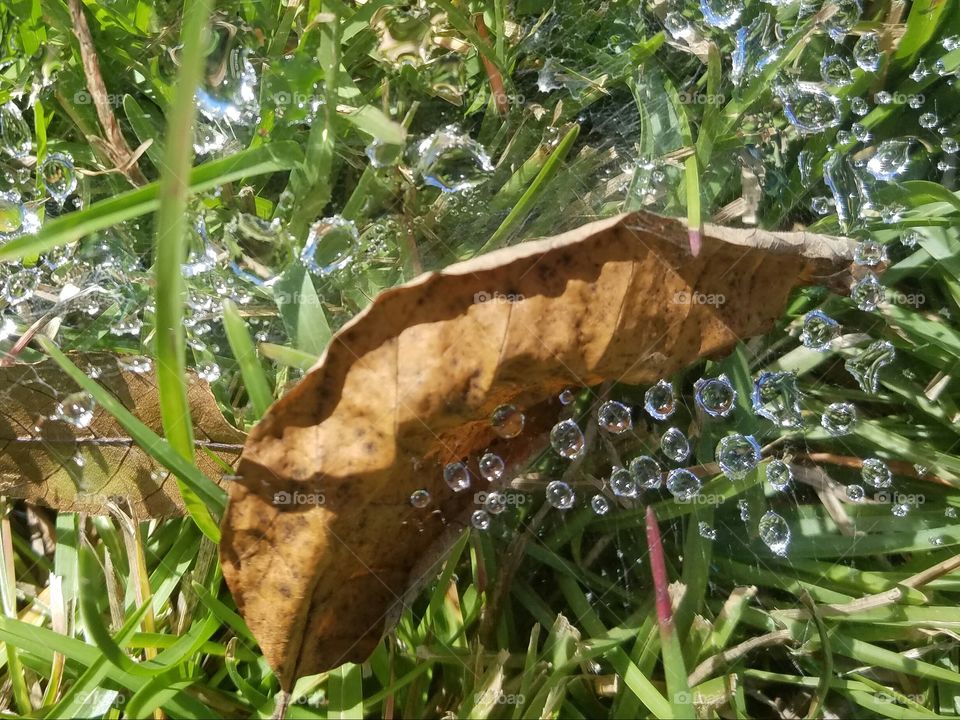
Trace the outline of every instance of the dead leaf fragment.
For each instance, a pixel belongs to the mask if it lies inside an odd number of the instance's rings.
[[[0,367],[0,440],[3,444],[0,454],[0,494],[30,500],[56,509],[93,514],[107,514],[106,501],[119,497],[128,501],[136,519],[160,518],[184,515],[184,509],[174,478],[129,437],[121,425],[102,407],[94,406],[92,419],[87,427],[77,427],[56,417],[57,404],[79,388],[51,359],[36,363]],[[196,435],[197,465],[204,473],[218,481],[223,475],[222,467],[206,452],[212,452],[229,465],[236,465],[245,435],[225,421],[207,384],[191,372],[187,374],[189,402]],[[99,353],[70,356],[73,361],[93,377],[157,434],[163,435],[154,371],[138,372],[125,368],[117,356]]]
[[[558,412],[550,403],[564,387],[596,385],[608,379],[644,385],[666,377],[702,357],[722,354],[740,339],[763,333],[778,319],[791,290],[797,285],[843,279],[851,249],[848,240],[801,233],[778,234],[705,226],[700,256],[690,257],[683,223],[645,213],[595,222],[570,233],[497,251],[386,291],[333,338],[323,358],[293,390],[277,402],[248,436],[222,527],[221,555],[225,577],[242,613],[286,690],[297,677],[364,660],[402,609],[405,596],[432,575],[439,550],[457,535],[478,487],[456,494],[443,483],[442,466],[452,461],[469,460],[474,470],[476,453],[491,447],[510,464],[521,462],[544,437]],[[493,436],[489,421],[492,410],[506,402],[528,411],[524,433],[509,442]],[[409,494],[423,487],[434,500],[426,510],[410,507]],[[274,493],[300,494],[304,503],[274,504]]]

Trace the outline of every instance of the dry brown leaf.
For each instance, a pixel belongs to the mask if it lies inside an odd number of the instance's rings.
[[[491,253],[386,291],[334,337],[325,355],[302,381],[273,407],[248,437],[223,524],[221,554],[225,577],[241,611],[286,690],[297,677],[366,658],[402,609],[405,596],[433,574],[432,564],[463,525],[462,518],[473,506],[473,490],[454,494],[442,481],[443,464],[474,457],[488,447],[515,464],[540,447],[557,414],[556,395],[569,386],[592,386],[607,380],[652,384],[703,357],[724,353],[740,339],[767,331],[780,315],[791,289],[804,283],[842,280],[848,262],[850,241],[802,233],[775,234],[707,226],[700,256],[690,257],[686,227],[680,222],[643,213],[592,223],[573,232]],[[517,439],[502,441],[490,431],[490,412],[507,402],[527,412],[527,427]],[[430,508],[417,510],[408,504],[412,490],[427,488],[434,500]],[[719,307],[682,301],[694,293],[725,297]],[[304,503],[274,504],[274,493],[301,493]]]
[[[185,514],[174,477],[137,445],[109,412],[95,405],[90,425],[80,429],[57,417],[57,405],[78,388],[53,360],[0,367],[0,441],[4,442],[0,456],[0,494],[22,498],[58,509],[93,514],[107,514],[106,501],[113,498],[125,498],[137,519],[172,517]],[[224,474],[221,466],[205,452],[209,449],[231,466],[237,463],[245,436],[225,421],[207,384],[191,372],[187,374],[188,396],[196,436],[197,466],[211,478],[220,479]],[[71,355],[73,362],[93,377],[157,434],[163,435],[154,371],[136,372],[124,368],[119,357],[108,354]]]

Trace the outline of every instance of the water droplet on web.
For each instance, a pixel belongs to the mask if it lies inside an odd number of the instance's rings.
[[[759,13],[748,27],[742,27],[737,30],[734,40],[734,47],[731,59],[731,78],[736,85],[740,85],[746,77],[751,77],[772,60],[771,56],[776,56],[778,48],[769,51],[770,39],[772,35],[772,19],[770,13]]]
[[[483,509],[492,515],[498,515],[503,513],[507,508],[507,501],[506,497],[503,493],[496,491],[492,491],[486,494],[483,504]]]
[[[488,513],[484,510],[480,509],[473,512],[471,516],[471,524],[475,529],[483,531],[488,530],[491,524],[491,519]]]
[[[841,436],[851,432],[857,420],[857,413],[854,405],[847,402],[835,402],[827,406],[821,416],[821,425],[831,436]]]
[[[799,81],[786,85],[775,86],[774,91],[784,105],[784,112],[789,122],[802,134],[815,134],[840,124],[841,112],[839,99],[815,83]]]
[[[95,406],[94,398],[88,393],[84,391],[78,391],[68,395],[56,405],[54,415],[52,419],[61,420],[76,428],[88,428],[92,422]]]
[[[920,115],[918,122],[921,128],[927,129],[931,129],[937,126],[939,119],[936,113],[928,112]]]
[[[801,424],[801,414],[799,404],[799,392],[797,388],[795,374],[791,372],[762,372],[755,382],[752,397],[752,406],[756,414],[769,420],[782,427],[788,428],[797,427]]]
[[[460,192],[474,187],[484,181],[493,168],[491,161],[484,148],[469,137],[460,133],[455,126],[450,125],[440,129],[420,142],[417,147],[419,159],[415,167],[416,174],[427,185],[438,188],[444,192]]]
[[[552,427],[550,434],[550,442],[554,450],[564,457],[570,459],[576,459],[584,450],[584,436],[577,423],[570,418],[559,422]]]
[[[572,390],[566,389],[561,392],[558,397],[559,402],[563,405],[568,405],[575,401],[575,395]]]
[[[942,140],[941,149],[948,154],[956,154],[960,149],[960,144],[954,137],[946,137]]]
[[[711,417],[727,417],[735,407],[736,392],[726,375],[722,374],[715,378],[700,378],[694,383],[695,403],[699,407]]]
[[[612,472],[609,481],[609,485],[615,496],[632,498],[638,495],[638,487],[634,477],[630,471],[624,468],[615,467]]]
[[[666,457],[675,462],[683,462],[690,455],[691,449],[689,441],[683,432],[677,428],[671,427],[665,431],[661,438],[660,445],[661,450]]]
[[[409,499],[410,505],[415,508],[422,509],[427,507],[431,501],[431,496],[428,490],[424,489],[418,489],[412,493]]]
[[[737,505],[740,517],[743,522],[749,522],[750,518],[750,513],[749,504],[747,500],[741,498],[737,501]]]
[[[864,459],[861,471],[861,477],[864,482],[871,486],[879,489],[883,489],[888,487],[892,484],[893,478],[890,470],[885,463],[876,458]]]
[[[365,153],[370,162],[371,166],[378,169],[397,165],[403,157],[403,146],[384,142],[378,138],[374,138],[365,148]]]
[[[249,56],[249,51],[242,47],[232,47],[233,35],[218,26],[218,35],[206,60],[206,73],[195,94],[198,112],[205,118],[214,122],[224,122],[241,125],[250,125],[258,120],[260,109],[257,92],[258,76]]]
[[[859,141],[864,143],[868,142],[872,139],[872,135],[866,126],[860,123],[854,123],[851,127],[854,137]]]
[[[837,9],[831,17],[826,20],[824,27],[828,34],[834,41],[838,43],[842,41],[844,37],[853,27],[860,18],[862,11],[862,6],[859,0],[840,0],[835,4]]]
[[[451,489],[456,492],[460,492],[465,490],[471,486],[470,477],[468,469],[464,463],[460,462],[448,463],[444,468],[443,473],[444,480]]]
[[[331,216],[323,219],[313,224],[299,258],[310,272],[325,277],[345,268],[352,262],[359,249],[359,235],[356,225],[351,221],[338,216]]]
[[[709,540],[715,540],[717,536],[716,530],[706,522],[700,521],[698,524],[698,534],[702,537]]]
[[[10,240],[25,234],[33,234],[38,230],[40,225],[38,216],[27,208],[21,201],[17,194],[10,192],[0,192],[0,241]]]
[[[686,40],[693,36],[693,30],[690,24],[682,14],[676,11],[672,11],[667,13],[664,19],[664,26],[668,34],[675,40]]]
[[[876,179],[886,181],[892,180],[905,172],[909,163],[909,152],[913,142],[909,139],[893,139],[882,142],[868,162],[866,166],[867,171]]]
[[[609,432],[616,434],[620,434],[629,431],[632,427],[632,422],[631,413],[629,407],[617,401],[605,401],[598,409],[598,413],[597,418],[599,427]]]
[[[759,445],[753,437],[740,434],[734,434],[721,439],[717,445],[715,452],[718,464],[725,475],[734,480],[742,478],[755,468],[761,459],[761,450]]]
[[[62,205],[68,196],[77,188],[77,178],[72,157],[62,153],[50,153],[44,160],[40,167],[40,175],[47,191],[58,204]]]
[[[914,469],[919,477],[925,477],[929,472],[929,468],[923,465],[919,464],[914,464]]]
[[[892,505],[891,509],[891,513],[896,517],[901,518],[906,517],[910,510],[910,505],[904,502],[900,502]]]
[[[854,46],[853,53],[855,61],[860,68],[868,72],[875,72],[879,67],[882,58],[882,54],[877,33],[873,32],[866,32],[861,35]]]
[[[645,455],[637,457],[630,461],[629,466],[629,471],[635,481],[640,487],[652,490],[661,487],[663,471],[659,463],[652,457]]]
[[[785,491],[789,486],[793,479],[792,471],[789,464],[783,460],[775,459],[769,462],[766,468],[766,479],[769,485],[775,490],[779,492]]]
[[[879,304],[884,300],[885,294],[884,288],[875,274],[869,271],[859,280],[854,284],[851,290],[851,298],[859,309],[866,312],[871,312],[875,310]]]
[[[960,35],[951,35],[941,39],[941,45],[948,53],[959,48],[960,48]]]
[[[854,262],[859,265],[873,267],[887,262],[886,246],[880,242],[870,239],[859,242],[855,247],[854,252]]]
[[[910,74],[910,78],[916,82],[919,82],[929,76],[931,72],[927,67],[925,60],[921,58],[913,70]]]
[[[664,420],[671,416],[676,410],[677,401],[672,384],[664,380],[660,380],[646,391],[644,398],[645,402],[644,406],[647,413],[656,420]]]
[[[829,351],[832,343],[840,335],[841,329],[839,323],[828,316],[820,310],[815,310],[808,313],[804,319],[800,340],[805,347],[821,352]]]
[[[744,8],[742,0],[700,0],[700,7],[705,23],[710,26],[723,29],[733,26],[739,20]]]
[[[0,295],[11,305],[18,305],[33,297],[40,281],[40,274],[34,268],[25,268],[15,272],[5,279]]]
[[[933,70],[937,74],[941,76],[949,74],[943,59],[939,59],[934,63]]]
[[[861,207],[868,208],[872,205],[868,191],[857,169],[853,167],[845,154],[838,152],[831,152],[823,164],[823,177],[833,196],[836,208],[836,212],[842,228],[848,230],[851,223],[858,219],[861,214]]]
[[[922,238],[921,234],[917,231],[912,229],[903,233],[900,237],[900,241],[903,246],[909,248],[915,248]]]
[[[19,109],[13,102],[8,102],[0,106],[0,150],[11,157],[20,160],[25,158],[30,154],[32,147],[32,136],[29,126],[23,118]]]
[[[198,368],[197,371],[198,377],[208,383],[212,383],[219,379],[221,375],[221,370],[218,364],[214,363],[205,363]]]
[[[874,342],[855,356],[848,359],[844,365],[845,369],[856,379],[861,390],[868,393],[876,393],[879,386],[879,370],[894,361],[895,355],[895,348],[890,342],[883,340]]]
[[[491,415],[491,426],[495,434],[502,438],[509,439],[516,437],[521,433],[524,427],[525,417],[523,413],[514,406],[509,404],[497,406]]]
[[[575,494],[571,487],[563,481],[556,480],[550,482],[546,488],[546,497],[549,504],[558,509],[565,510],[572,508],[575,501]]]
[[[594,513],[598,515],[604,515],[608,513],[610,509],[610,503],[603,495],[594,495],[591,499],[591,507]]]
[[[805,186],[809,185],[813,168],[813,155],[811,151],[807,150],[801,150],[797,159],[800,176],[801,184]]]
[[[865,115],[869,112],[869,107],[867,101],[861,97],[855,97],[850,99],[850,106],[853,113],[861,117]]]
[[[857,484],[853,484],[846,487],[846,497],[852,502],[858,503],[863,501],[866,494],[864,488]]]
[[[850,67],[843,57],[836,55],[828,55],[821,60],[820,67],[821,76],[824,83],[837,87],[844,87],[852,82]]]
[[[909,96],[907,100],[908,106],[913,109],[918,109],[922,107],[925,101],[924,95],[918,95],[914,94]]]
[[[775,555],[786,556],[791,538],[791,531],[785,519],[774,511],[766,511],[759,521],[759,534],[761,539]]]
[[[678,468],[670,471],[667,476],[666,485],[667,490],[678,500],[684,502],[689,500],[699,493],[702,485],[700,479],[693,473],[687,469]]]
[[[955,519],[958,517],[958,513],[957,508],[953,507],[954,506],[950,506],[945,509],[944,514],[947,518]]]
[[[504,473],[505,467],[503,459],[499,456],[493,453],[488,452],[481,457],[478,464],[480,475],[489,482],[494,482],[500,479]]]

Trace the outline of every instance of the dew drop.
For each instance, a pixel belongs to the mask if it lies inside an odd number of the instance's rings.
[[[72,157],[62,153],[50,153],[44,160],[40,167],[40,175],[47,191],[58,204],[62,205],[68,196],[76,189],[77,179]]]
[[[862,241],[857,244],[854,250],[854,262],[859,265],[872,267],[885,263],[887,259],[886,246],[883,244],[874,240],[868,239]]]
[[[821,425],[831,436],[840,436],[845,435],[851,432],[857,420],[857,413],[854,405],[847,402],[836,402],[827,406],[821,416]]]
[[[741,498],[738,500],[737,505],[740,517],[743,522],[749,522],[750,518],[750,511],[749,504],[747,500]]]
[[[39,285],[40,279],[39,273],[34,268],[24,268],[8,276],[4,282],[0,294],[10,305],[14,306],[24,302],[33,297]]]
[[[874,342],[855,356],[846,360],[844,367],[857,381],[862,391],[869,393],[876,393],[879,386],[879,372],[881,368],[892,363],[895,357],[895,348],[890,342],[883,340]]]
[[[491,161],[484,148],[475,141],[459,132],[455,126],[450,125],[440,129],[419,143],[418,150],[419,160],[416,166],[416,173],[426,185],[438,188],[444,192],[461,192],[474,187],[484,181],[493,168]]]
[[[644,398],[645,402],[644,406],[647,413],[656,420],[664,420],[670,417],[676,410],[677,402],[673,386],[670,382],[664,380],[660,380],[646,391]]]
[[[504,473],[505,467],[503,459],[495,453],[488,452],[480,457],[478,464],[479,472],[482,477],[489,482],[494,482],[500,479]]]
[[[720,375],[715,378],[700,378],[694,383],[695,403],[699,407],[711,417],[727,417],[735,407],[736,392],[726,375]]]
[[[824,83],[837,87],[842,87],[850,84],[852,80],[850,68],[847,62],[841,56],[835,55],[828,55],[821,60],[820,67],[821,76]]]
[[[891,508],[891,512],[895,517],[902,518],[907,516],[910,510],[910,504],[903,502],[893,504]]]
[[[19,196],[11,192],[0,192],[0,241],[10,240],[25,234],[33,234],[40,228],[39,218],[22,203]]]
[[[920,115],[918,122],[921,128],[928,129],[932,129],[936,127],[939,121],[939,119],[936,113],[928,112]]]
[[[584,449],[584,435],[576,423],[571,418],[559,422],[552,427],[550,434],[550,440],[552,448],[565,458],[574,459],[580,456]]]
[[[220,32],[220,40],[214,43],[206,62],[208,68],[215,68],[214,72],[209,72],[195,94],[197,109],[204,118],[214,122],[223,122],[246,125],[257,121],[260,109],[257,92],[258,77],[248,50],[242,47],[231,47],[230,38],[225,38],[226,32]]]
[[[723,29],[733,26],[740,18],[744,8],[742,0],[700,0],[700,7],[705,23],[712,27]]]
[[[611,474],[609,481],[610,487],[615,496],[622,497],[632,498],[638,496],[638,488],[636,480],[630,471],[624,468],[614,468]]]
[[[469,472],[465,464],[460,462],[448,463],[444,468],[443,473],[444,480],[449,487],[456,492],[460,492],[465,490],[470,487],[470,477]]]
[[[491,518],[487,511],[480,509],[473,512],[471,516],[471,525],[476,529],[482,531],[488,530],[491,524]]]
[[[913,142],[908,139],[890,139],[881,143],[874,154],[867,163],[866,169],[876,180],[889,181],[894,179],[906,171],[909,163],[909,152]]]
[[[428,490],[424,489],[418,489],[412,493],[409,499],[410,505],[415,508],[422,509],[428,506],[431,501],[431,496]]]
[[[841,330],[839,323],[828,316],[820,310],[815,310],[808,313],[804,319],[800,340],[805,347],[822,352],[829,351],[832,343],[839,335]]]
[[[839,125],[841,117],[840,100],[815,83],[799,81],[791,84],[774,87],[774,91],[784,105],[784,111],[788,121],[802,134],[814,134]]]
[[[14,159],[22,160],[30,154],[32,147],[32,136],[29,126],[23,118],[19,109],[13,102],[8,102],[0,106],[0,150]]]
[[[785,557],[791,538],[791,532],[789,526],[782,516],[773,511],[766,511],[759,521],[759,533],[760,537],[773,553]]]
[[[384,142],[378,138],[374,138],[365,148],[365,153],[370,162],[371,166],[378,169],[397,165],[403,157],[403,146]]]
[[[151,372],[153,368],[152,360],[144,356],[135,356],[120,361],[120,367],[124,370],[138,374],[145,374]]]
[[[775,490],[779,492],[785,491],[793,480],[792,471],[789,464],[782,460],[774,459],[767,464],[766,469],[766,479],[769,485]]]
[[[633,478],[636,484],[645,489],[653,490],[658,489],[661,485],[663,477],[663,472],[659,463],[652,457],[645,455],[637,457],[630,461],[629,466],[629,471]]]
[[[799,404],[799,392],[797,388],[795,374],[791,372],[762,372],[755,382],[752,397],[752,405],[755,413],[782,427],[788,428],[797,427],[801,424],[801,414]]]
[[[610,502],[603,496],[598,494],[593,496],[591,499],[591,507],[594,513],[598,515],[604,515],[608,513],[610,509]]]
[[[857,484],[846,486],[846,495],[849,501],[858,503],[863,501],[865,497],[865,492],[863,487]]]
[[[910,74],[910,78],[916,82],[919,82],[929,76],[931,72],[927,67],[925,60],[921,58],[913,70]]]
[[[206,363],[199,367],[197,371],[198,377],[208,383],[212,383],[219,379],[221,375],[221,369],[217,363]]]
[[[734,434],[723,438],[719,441],[715,452],[718,464],[725,475],[732,479],[741,479],[756,467],[761,457],[761,450],[755,439],[751,436],[745,436],[741,434]]]
[[[853,113],[861,117],[865,115],[869,112],[869,107],[867,101],[861,97],[855,97],[850,99],[850,106]]]
[[[359,250],[359,233],[353,221],[337,216],[331,216],[323,219],[313,224],[299,258],[310,272],[320,276],[325,277],[345,268],[351,264]]]
[[[575,401],[575,395],[572,390],[566,389],[561,392],[558,397],[559,402],[563,405],[568,405]]]
[[[682,502],[688,501],[699,493],[701,489],[701,481],[695,474],[686,469],[678,468],[670,471],[667,476],[666,485],[667,490],[678,500]]]
[[[874,32],[866,32],[859,37],[853,49],[853,54],[855,61],[860,68],[868,72],[874,72],[879,68],[882,57],[878,35]]]
[[[598,423],[600,427],[608,432],[619,434],[629,431],[632,427],[632,421],[629,407],[617,401],[608,400],[601,404],[598,410]]]
[[[94,398],[88,393],[84,391],[78,391],[68,395],[56,405],[53,419],[61,420],[76,428],[88,428],[93,420],[95,405]]]
[[[660,440],[660,446],[661,450],[666,457],[675,462],[683,462],[690,455],[691,449],[689,441],[683,432],[677,428],[671,427],[665,431]]]
[[[503,493],[496,491],[492,491],[487,493],[483,503],[483,509],[492,515],[498,515],[503,513],[507,507],[507,501],[506,497]]]
[[[698,532],[700,536],[711,541],[716,539],[717,533],[715,529],[707,523],[701,520],[698,524]]]
[[[525,420],[525,415],[513,405],[506,404],[497,407],[491,415],[491,426],[493,430],[499,437],[507,439],[516,437],[523,431]]]
[[[565,510],[572,508],[575,501],[575,494],[571,487],[563,481],[556,480],[550,482],[546,488],[546,497],[548,502],[554,507],[558,509]]]
[[[864,482],[871,486],[879,489],[883,489],[891,486],[893,480],[892,473],[885,463],[876,458],[869,458],[864,460],[861,470],[861,477]]]

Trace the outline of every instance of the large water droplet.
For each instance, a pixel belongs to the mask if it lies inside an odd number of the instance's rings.
[[[837,8],[831,17],[826,20],[824,26],[829,36],[836,42],[841,42],[845,36],[853,27],[860,18],[862,11],[862,6],[859,0],[839,0],[833,3]]]
[[[876,458],[864,459],[861,471],[861,478],[869,485],[879,489],[883,489],[891,486],[893,479],[892,473],[885,463]]]
[[[44,160],[40,167],[40,174],[46,190],[57,203],[62,205],[65,200],[75,189],[77,185],[77,179],[72,157],[62,153],[50,153]]]
[[[300,259],[310,272],[322,276],[328,276],[350,265],[358,251],[359,245],[359,234],[355,224],[351,221],[338,216],[331,216],[314,223],[310,230],[307,241],[300,254]]]
[[[258,81],[257,73],[249,57],[249,51],[245,48],[235,46],[235,35],[219,25],[216,39],[212,51],[206,60],[206,72],[202,83],[195,93],[198,112],[209,121],[247,125],[257,121],[260,109],[256,90]]]
[[[678,500],[684,502],[688,501],[699,493],[702,485],[700,479],[693,473],[687,469],[678,468],[670,471],[667,476],[666,485],[667,490]]]
[[[799,392],[797,388],[795,374],[791,372],[762,372],[755,382],[752,397],[752,404],[755,413],[783,427],[792,428],[801,425],[801,414],[799,404]]]
[[[632,498],[638,495],[639,489],[636,480],[630,471],[624,468],[613,468],[609,481],[609,485],[615,496]]]
[[[831,152],[823,164],[823,171],[824,181],[830,189],[834,199],[837,214],[842,228],[846,231],[860,217],[862,209],[868,209],[873,205],[869,192],[860,175],[853,167],[845,154],[838,152]]]
[[[734,434],[720,439],[715,451],[718,464],[725,475],[732,479],[741,479],[756,467],[761,457],[761,451],[759,445],[753,437],[740,434]]]
[[[443,473],[444,480],[449,487],[456,492],[460,492],[470,487],[470,475],[468,469],[464,463],[460,462],[448,463],[444,468]]]
[[[759,536],[775,555],[786,556],[791,538],[791,532],[786,520],[774,511],[767,511],[761,518],[759,522]]]
[[[868,72],[874,72],[879,68],[882,57],[878,35],[874,32],[866,32],[859,37],[854,47],[853,54],[855,61],[860,68]]]
[[[754,19],[749,26],[739,28],[735,36],[732,58],[731,78],[735,84],[740,85],[746,77],[751,77],[762,68],[769,45],[769,39],[773,22],[770,14],[763,12]]]
[[[559,422],[551,429],[550,436],[551,447],[564,458],[575,459],[584,451],[584,436],[577,423],[570,418]]]
[[[877,179],[885,181],[893,180],[906,171],[909,163],[909,152],[913,142],[909,139],[893,139],[882,142],[868,162],[866,166],[867,171]]]
[[[837,87],[844,87],[852,82],[850,67],[844,58],[838,55],[827,55],[821,60],[820,69],[822,79],[824,83]]]
[[[513,405],[505,404],[497,407],[493,412],[491,416],[491,426],[494,432],[501,438],[510,439],[516,437],[523,431],[525,420],[524,414]]]
[[[425,184],[438,188],[444,192],[460,192],[474,187],[485,180],[488,173],[492,172],[493,167],[489,157],[483,147],[469,137],[459,133],[454,126],[448,126],[437,131],[419,143],[418,148],[419,160],[416,166],[416,172]]]
[[[784,105],[784,111],[788,121],[803,134],[819,133],[826,129],[839,125],[841,116],[840,100],[815,83],[801,81],[775,87],[774,91]]]
[[[839,335],[841,330],[839,323],[828,316],[820,310],[815,310],[808,313],[804,319],[803,328],[800,338],[801,342],[805,347],[822,352],[830,350],[831,344]]]
[[[638,485],[645,489],[655,489],[659,488],[662,482],[662,469],[659,463],[652,457],[644,455],[634,458],[629,464],[629,471]]]
[[[735,407],[736,392],[729,380],[724,374],[714,378],[700,378],[694,383],[695,403],[711,417],[727,417]]]
[[[645,402],[644,406],[647,413],[656,420],[664,420],[671,416],[676,410],[677,401],[672,384],[666,380],[661,380],[646,391],[644,398]]]
[[[871,272],[867,272],[864,276],[854,284],[851,290],[851,298],[859,309],[866,312],[871,312],[875,310],[879,304],[885,297],[885,291],[883,286],[875,274]]]
[[[503,459],[499,456],[490,452],[486,452],[480,459],[478,463],[479,472],[482,477],[489,482],[494,482],[500,479],[504,473],[505,467]]]
[[[632,421],[629,407],[617,401],[607,400],[598,409],[598,424],[602,429],[615,434],[620,434],[629,431],[632,427]]]
[[[778,492],[782,492],[788,488],[793,479],[792,472],[789,464],[782,460],[774,459],[769,462],[766,468],[766,478],[769,485]]]
[[[19,196],[11,192],[0,192],[0,241],[6,241],[27,234],[33,234],[38,230],[40,225],[38,216],[27,208],[20,200]]]
[[[54,418],[65,422],[76,428],[88,428],[93,420],[95,405],[94,398],[88,393],[83,390],[69,394],[56,405]]]
[[[30,154],[32,147],[32,136],[28,125],[22,116],[18,107],[12,102],[8,102],[0,106],[0,151],[16,159],[24,159]]]
[[[894,361],[895,355],[895,348],[890,342],[883,340],[874,342],[855,356],[848,359],[845,363],[844,367],[857,381],[862,391],[869,393],[876,393],[879,385],[879,370]]]
[[[831,436],[841,436],[851,432],[857,420],[857,413],[854,405],[847,402],[836,402],[827,406],[821,416],[821,425]]]
[[[365,152],[370,162],[371,166],[378,169],[397,165],[402,158],[404,149],[402,145],[387,143],[375,137],[365,148]]]
[[[563,481],[556,480],[550,482],[546,488],[546,497],[548,502],[554,507],[558,509],[565,510],[572,508],[575,501],[575,494],[571,487]]]
[[[35,268],[24,268],[9,275],[4,281],[0,294],[7,303],[14,306],[24,302],[33,297],[39,285],[40,276]]]
[[[683,432],[676,427],[669,428],[662,436],[660,443],[661,450],[666,457],[675,462],[683,462],[690,455],[691,449],[689,441]]]
[[[742,0],[700,0],[700,8],[706,24],[718,28],[727,28],[732,26],[737,23],[743,11],[743,4]]]

